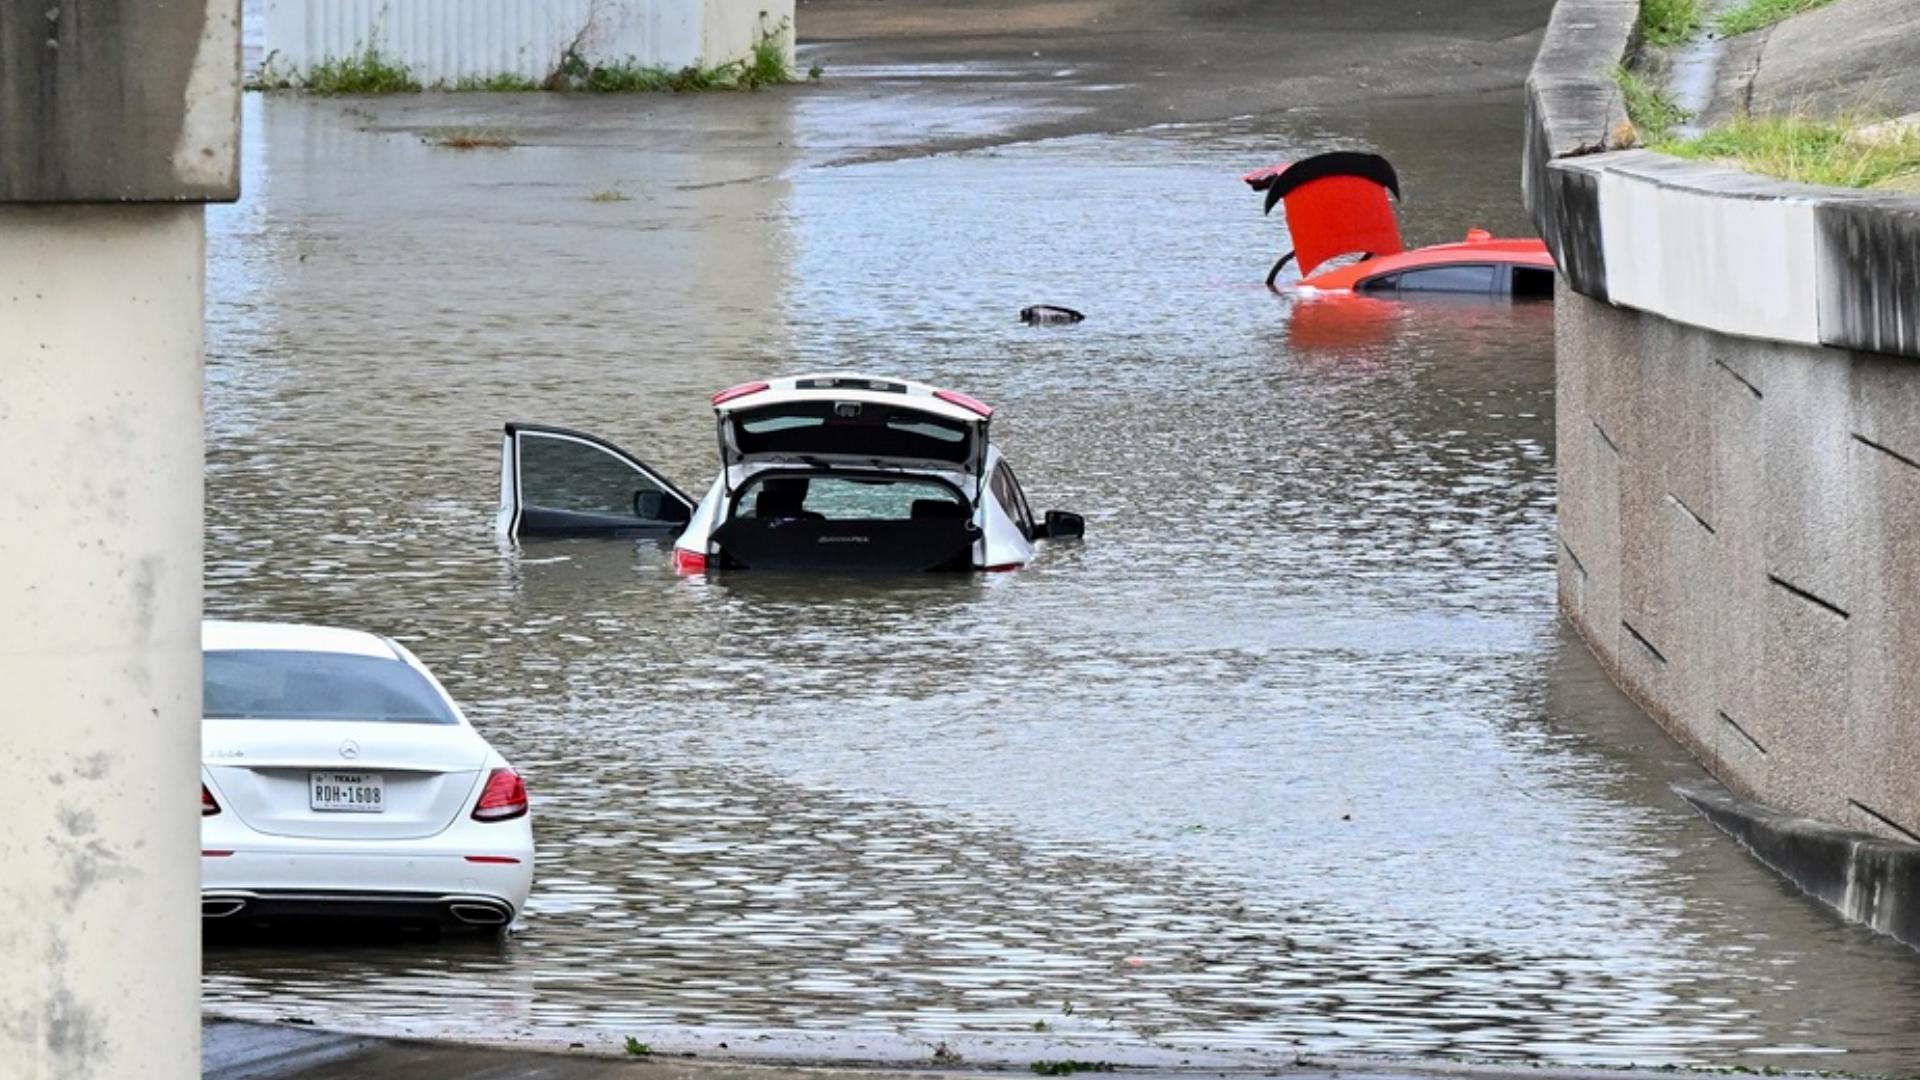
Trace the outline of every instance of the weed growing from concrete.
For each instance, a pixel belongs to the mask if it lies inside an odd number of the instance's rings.
[[[589,66],[575,54],[562,66],[581,69],[579,75],[562,88],[597,93],[646,92],[668,89],[675,74],[664,69],[640,66],[632,60]],[[697,69],[690,68],[683,71],[683,76],[688,82],[697,77]]]
[[[748,57],[715,65],[696,65],[675,69],[642,65],[635,58],[591,64],[581,55],[577,42],[568,48],[543,84],[509,71],[489,76],[466,76],[451,85],[436,83],[433,89],[466,92],[530,92],[542,90],[618,93],[670,91],[678,93],[717,90],[752,90],[799,81],[788,60],[791,21],[783,19],[776,27],[762,26]],[[259,91],[299,90],[322,96],[421,92],[424,88],[405,63],[385,55],[376,41],[370,41],[352,56],[322,60],[303,74],[280,66],[277,53],[270,53],[244,88]],[[805,78],[817,81],[824,72],[817,63],[809,69]]]
[[[752,90],[763,86],[780,85],[796,81],[788,60],[790,23],[784,18],[779,25],[768,31],[764,23],[740,74],[739,81],[742,88]]]
[[[296,81],[291,71],[281,67],[279,50],[272,50],[265,55],[258,70],[243,82],[243,89],[249,91],[285,91],[297,89]]]
[[[650,1056],[653,1052],[652,1046],[632,1036],[627,1036],[624,1045],[626,1053],[632,1056]]]
[[[1905,188],[1920,182],[1920,131],[1911,128],[1879,129],[1872,135],[1863,134],[1856,124],[1791,115],[1737,119],[1708,131],[1695,138],[1661,143],[1657,148],[1680,157],[1723,162],[1755,172],[1797,182],[1849,188]]]
[[[1670,46],[1685,42],[1702,23],[1702,0],[1641,0],[1640,27],[1643,40],[1657,46]]]
[[[1676,103],[1663,86],[1622,66],[1616,72],[1616,80],[1623,94],[1625,105],[1637,142],[1644,145],[1659,142],[1668,138],[1673,127],[1690,119],[1690,115]]]
[[[544,89],[596,93],[624,93],[669,91],[681,93],[717,90],[753,90],[797,81],[787,58],[790,23],[784,19],[777,27],[763,27],[748,57],[715,65],[697,65],[674,69],[644,65],[631,57],[623,61],[588,62],[575,47],[569,47],[544,84]],[[808,77],[817,78],[817,64]]]
[[[533,80],[514,73],[500,73],[490,76],[471,76],[463,77],[455,83],[453,90],[461,92],[533,92],[541,89],[540,85]]]
[[[519,145],[509,130],[497,128],[454,128],[426,135],[426,141],[436,147],[455,150],[498,149],[510,148]]]
[[[1735,35],[1770,26],[1798,14],[1825,6],[1833,0],[1748,0],[1723,14],[1717,20],[1717,29],[1724,35]]]
[[[643,65],[634,59],[590,64],[576,52],[569,51],[549,78],[546,89],[595,93],[630,93],[663,91],[688,92],[720,88],[727,83],[730,65],[708,67],[690,66],[676,70]]]
[[[632,197],[623,193],[616,186],[592,192],[588,197],[588,201],[595,203],[611,203],[632,201]]]
[[[316,63],[297,79],[298,88],[308,93],[324,96],[352,94],[384,94],[421,92],[422,87],[405,64],[389,58],[380,51],[377,41],[369,41],[358,54],[342,58],[329,58]]]
[[[1115,1067],[1111,1063],[1100,1061],[1055,1060],[1041,1060],[1031,1063],[1030,1070],[1040,1076],[1065,1076],[1083,1072],[1113,1072]]]

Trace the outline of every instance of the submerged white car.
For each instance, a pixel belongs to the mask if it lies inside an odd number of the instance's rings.
[[[506,929],[523,909],[531,886],[534,852],[526,789],[515,769],[472,728],[447,692],[410,651],[388,639],[357,631],[297,625],[208,621],[203,624],[204,688],[202,826],[202,919],[253,921],[315,916],[370,917],[422,924]]]
[[[747,383],[714,394],[721,471],[697,503],[644,463],[609,442],[583,432],[526,423],[508,423],[503,437],[498,532],[512,538],[649,534],[674,537],[673,565],[682,572],[746,568],[797,570],[1012,570],[1030,562],[1040,541],[1083,536],[1083,518],[1056,510],[1036,517],[1010,465],[988,438],[993,409],[964,394],[900,379],[833,373]]]

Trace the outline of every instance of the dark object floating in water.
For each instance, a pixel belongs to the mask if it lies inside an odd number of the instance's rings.
[[[1083,321],[1085,317],[1081,312],[1065,307],[1053,305],[1035,305],[1021,309],[1020,320],[1027,325],[1072,325]]]

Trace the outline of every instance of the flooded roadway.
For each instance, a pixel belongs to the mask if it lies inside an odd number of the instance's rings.
[[[1598,1064],[1781,1066],[1912,1074],[1920,1057],[1920,957],[1834,919],[1757,866],[1667,791],[1694,766],[1609,685],[1554,615],[1552,319],[1546,306],[1349,307],[1295,302],[1258,286],[1280,238],[1236,176],[1248,168],[1343,144],[1379,146],[1401,166],[1411,240],[1445,240],[1469,222],[1517,230],[1518,95],[1506,94],[1070,137],[950,154],[834,166],[904,132],[962,135],[997,118],[930,92],[873,98],[829,92],[681,100],[421,99],[373,105],[248,98],[246,200],[210,213],[207,607],[222,616],[339,622],[395,634],[425,658],[532,786],[541,864],[524,930],[502,944],[216,945],[206,953],[205,1000],[213,1012],[391,1032],[595,1042],[636,1035],[657,1047],[923,1060],[942,1042],[975,1060],[1035,1056],[1180,1061],[1217,1055],[1388,1054]],[[1036,506],[1084,512],[1089,536],[1014,575],[897,580],[675,576],[652,543],[564,542],[501,548],[492,535],[499,423],[513,417],[594,429],[695,487],[714,469],[709,391],[763,374],[849,366],[921,378],[982,396]],[[446,124],[510,126],[520,147],[458,154],[422,140]],[[1083,326],[1034,331],[1013,318],[1033,301],[1081,307]]]

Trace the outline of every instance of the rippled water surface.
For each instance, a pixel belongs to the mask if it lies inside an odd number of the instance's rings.
[[[418,101],[378,108],[249,98],[246,200],[210,213],[208,607],[222,615],[351,623],[400,636],[433,667],[534,789],[540,870],[523,930],[504,943],[238,944],[208,950],[204,992],[216,1011],[388,1030],[580,1039],[643,1033],[659,1046],[771,1045],[886,1057],[1056,1039],[1103,1043],[1102,1055],[1319,1052],[1910,1071],[1920,1055],[1920,962],[1908,951],[1837,922],[1754,864],[1668,792],[1693,766],[1608,685],[1554,615],[1552,318],[1548,306],[1308,304],[1259,288],[1280,238],[1237,173],[1313,149],[1376,144],[1401,165],[1413,240],[1449,239],[1469,222],[1518,230],[1516,99],[1452,101],[1163,128],[838,167],[901,133],[991,122],[928,98],[826,93],[687,101]],[[594,429],[695,487],[714,469],[709,391],[759,375],[841,366],[919,377],[983,397],[1036,505],[1084,512],[1089,536],[1013,575],[889,580],[674,576],[651,542],[501,544],[491,535],[499,423],[512,417]],[[521,147],[456,154],[421,138],[453,122],[513,125]],[[1012,317],[1034,301],[1085,309],[1080,327],[1032,331]]]

